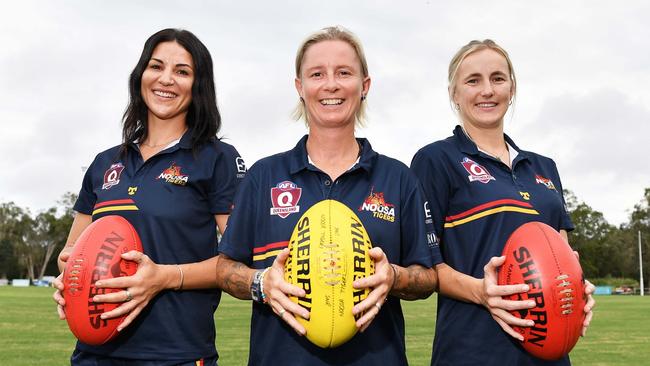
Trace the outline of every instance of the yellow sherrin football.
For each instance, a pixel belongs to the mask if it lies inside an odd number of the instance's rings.
[[[285,266],[285,281],[305,289],[306,297],[290,297],[293,301],[310,311],[310,320],[297,317],[306,329],[306,337],[313,343],[322,348],[333,348],[345,343],[356,334],[355,318],[352,313],[353,306],[364,300],[369,293],[368,289],[355,289],[351,286],[354,280],[374,274],[374,263],[368,253],[372,246],[369,236],[356,214],[345,205],[335,200],[323,200],[312,206],[302,215],[293,231],[289,244],[290,254]]]

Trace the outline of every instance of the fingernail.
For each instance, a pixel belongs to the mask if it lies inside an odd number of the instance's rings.
[[[522,287],[522,291],[529,291],[529,286],[527,285],[523,285]]]
[[[96,296],[92,298],[93,303],[94,302],[98,302],[98,298]]]
[[[100,317],[102,320],[106,319],[106,315],[105,314],[101,314]],[[118,329],[119,331],[119,328]]]
[[[98,281],[96,282],[95,283],[96,286],[101,286],[103,283],[99,281]]]
[[[529,307],[535,307],[535,305],[536,305],[534,301],[529,301],[528,304]]]
[[[528,326],[534,326],[535,325],[534,321],[531,321],[527,322]]]

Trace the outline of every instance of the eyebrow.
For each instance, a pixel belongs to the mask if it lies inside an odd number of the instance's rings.
[[[466,76],[464,79],[466,79],[476,77],[481,77],[482,75],[482,74],[477,72]],[[490,74],[490,76],[498,75],[502,75],[507,76],[507,74],[501,71],[495,71]]]
[[[187,67],[191,69],[192,69],[192,66],[188,64],[180,63],[178,64],[176,64],[175,67]],[[164,64],[165,63],[161,60],[154,57],[152,57],[151,60],[153,60],[162,64]]]

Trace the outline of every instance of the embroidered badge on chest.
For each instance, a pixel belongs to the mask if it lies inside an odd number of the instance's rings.
[[[365,211],[372,212],[373,217],[381,219],[390,222],[395,222],[395,210],[394,205],[389,203],[385,200],[383,192],[374,192],[374,186],[373,186],[368,197],[367,197],[359,208],[359,211]]]
[[[121,163],[112,164],[109,169],[105,172],[103,182],[102,189],[107,190],[116,185],[119,184],[121,174],[124,169],[123,163],[119,162]]]
[[[468,178],[470,182],[478,181],[482,183],[487,184],[491,180],[496,180],[488,171],[486,168],[478,164],[472,160],[466,157],[464,157],[461,163],[465,170],[470,174]]]
[[[536,174],[535,179],[536,183],[538,184],[542,184],[548,188],[550,190],[556,190],[557,192],[556,188],[551,180],[547,178],[545,178],[541,176]]]
[[[188,176],[181,173],[181,167],[172,162],[171,166],[163,171],[156,179],[157,180],[163,179],[165,182],[177,185],[183,186],[187,184],[188,180]]]
[[[277,184],[276,187],[271,188],[271,193],[272,207],[270,210],[270,215],[276,215],[284,219],[292,213],[300,212],[300,207],[298,204],[301,194],[302,189],[300,188],[294,183],[290,181],[284,181]]]

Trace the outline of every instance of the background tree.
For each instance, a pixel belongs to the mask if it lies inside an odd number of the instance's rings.
[[[630,242],[630,246],[634,248],[629,258],[633,260],[629,267],[633,273],[631,277],[638,278],[639,274],[638,255],[638,232],[641,231],[642,241],[644,280],[645,286],[650,285],[649,278],[650,280],[650,188],[646,188],[643,197],[639,203],[635,205],[633,210],[630,215],[629,223],[623,226],[622,229],[627,232],[627,238]]]
[[[72,207],[76,199],[76,195],[67,192],[55,206],[33,217],[28,210],[19,207],[12,202],[0,204],[0,278],[28,278],[32,280],[41,279],[45,274],[55,275],[59,273],[56,264],[56,256],[66,243],[67,235],[73,220],[74,214]]]
[[[7,272],[12,266],[16,269],[18,273],[12,273],[12,277],[24,277],[29,274],[29,258],[25,255],[27,247],[28,238],[32,229],[32,219],[29,211],[18,206],[11,202],[0,204],[0,244],[3,248],[2,253],[4,256],[0,258],[0,262],[11,262],[11,265],[1,267],[0,272]],[[10,273],[0,273],[0,275],[7,275]]]
[[[622,254],[616,244],[611,240],[616,228],[608,223],[601,212],[595,210],[585,203],[579,200],[572,192],[565,190],[564,194],[568,209],[575,228],[569,235],[569,241],[574,250],[578,251],[580,255],[580,262],[586,277],[590,278],[603,277],[612,273],[620,273]]]
[[[70,228],[74,219],[75,212],[72,209],[77,199],[77,195],[67,191],[57,203],[57,212],[58,218],[56,222],[56,226],[53,229],[52,236],[56,238],[54,243],[55,245],[52,257],[46,262],[45,274],[52,275],[59,275],[59,270],[57,264],[57,258],[58,254],[65,245]]]

